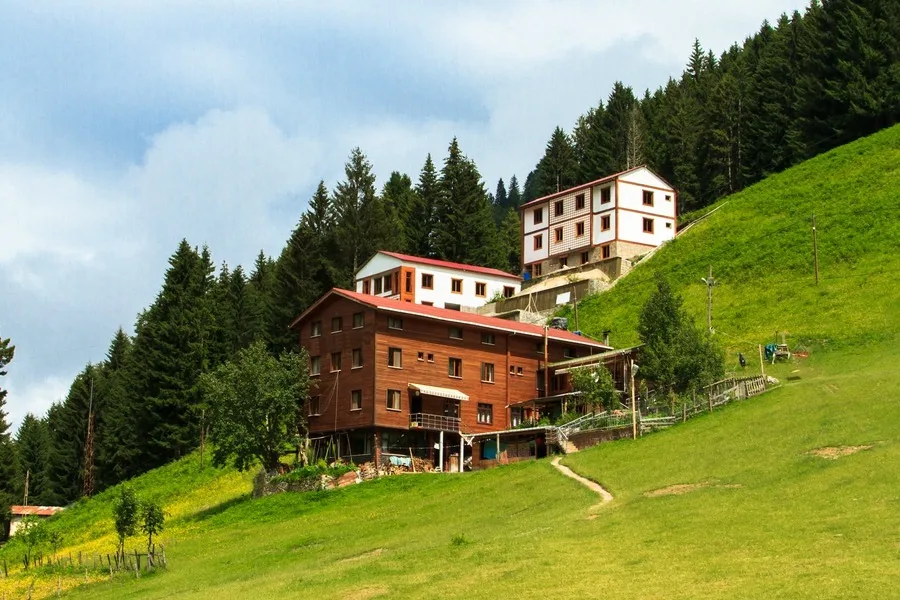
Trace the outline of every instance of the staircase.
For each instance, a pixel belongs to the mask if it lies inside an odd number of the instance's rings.
[[[549,429],[546,436],[547,443],[556,443],[565,454],[577,452],[578,448],[568,439],[575,434],[593,430],[611,429],[631,424],[631,416],[623,411],[605,412],[592,412],[560,426]]]

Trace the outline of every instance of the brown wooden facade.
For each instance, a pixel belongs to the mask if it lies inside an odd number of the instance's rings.
[[[521,401],[543,395],[544,330],[540,327],[333,289],[292,324],[313,365],[318,361],[319,373],[312,376],[315,387],[309,406],[308,427],[313,440],[345,431],[344,449],[357,456],[377,458],[381,451],[400,443],[408,445],[410,454],[430,455],[438,430],[453,434],[458,445],[459,434],[473,434],[510,429],[515,424],[510,420]],[[549,330],[546,338],[549,363],[599,353],[609,348],[597,342],[568,332]],[[437,388],[437,394],[415,390],[423,385]],[[384,438],[404,431],[404,438]],[[454,398],[462,393],[468,400]]]

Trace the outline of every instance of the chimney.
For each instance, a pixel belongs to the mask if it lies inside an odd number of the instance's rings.
[[[610,330],[606,330],[602,332],[603,338],[603,344],[607,346],[609,346],[609,336],[611,332]]]

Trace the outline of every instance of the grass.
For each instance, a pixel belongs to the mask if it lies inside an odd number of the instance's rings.
[[[793,380],[775,391],[639,440],[607,444],[565,458],[566,465],[606,486],[616,497],[611,504],[596,509],[597,496],[555,471],[546,459],[471,474],[398,476],[330,492],[283,495],[254,500],[240,494],[222,505],[182,517],[182,526],[165,534],[171,570],[137,580],[125,577],[74,588],[67,598],[265,598],[288,597],[332,598],[501,597],[542,598],[555,592],[568,597],[715,598],[867,598],[892,596],[900,573],[900,546],[892,532],[900,514],[900,437],[896,424],[900,418],[900,350],[894,342],[869,349],[821,353],[797,364],[776,366],[775,375]],[[872,444],[872,449],[832,461],[807,454],[818,447]],[[680,495],[644,495],[677,484],[706,485]]]
[[[662,249],[607,292],[583,299],[579,306],[579,328],[598,339],[604,330],[612,330],[611,342],[620,348],[638,342],[636,331],[639,310],[653,289],[656,273],[663,273],[684,298],[687,311],[705,326],[706,312],[706,286],[701,281],[711,265],[719,285],[714,289],[713,324],[727,348],[754,356],[757,344],[772,341],[776,330],[788,332],[788,341],[818,347],[848,346],[877,340],[900,327],[900,287],[895,283],[900,275],[900,196],[896,191],[900,175],[900,125],[829,152],[761,182],[727,199],[722,208]],[[816,215],[821,283],[815,286],[811,218]]]

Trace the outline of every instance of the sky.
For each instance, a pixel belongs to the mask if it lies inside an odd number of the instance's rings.
[[[717,54],[756,31],[763,21],[806,6],[795,0],[619,0],[449,2],[297,2],[234,0],[79,0],[28,2],[0,0],[0,225],[0,335],[16,344],[16,355],[0,385],[9,391],[6,409],[14,430],[27,412],[39,415],[65,396],[74,376],[89,362],[101,361],[118,326],[131,333],[137,313],[154,302],[170,257],[183,237],[193,245],[208,245],[216,262],[250,266],[259,250],[277,256],[321,179],[334,190],[351,149],[359,146],[372,162],[380,186],[394,169],[416,178],[429,152],[439,164],[453,136],[479,168],[488,189],[515,174],[522,183],[557,125],[570,131],[579,115],[605,98],[617,79],[641,94],[681,75],[695,37]]]

